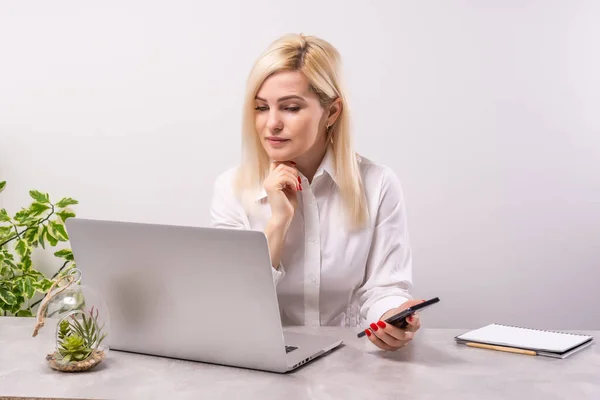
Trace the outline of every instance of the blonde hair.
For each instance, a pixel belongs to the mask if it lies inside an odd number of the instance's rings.
[[[269,76],[280,71],[300,71],[309,80],[310,88],[319,96],[322,107],[326,108],[339,98],[342,106],[342,111],[330,129],[337,180],[346,216],[351,227],[358,228],[365,224],[368,216],[366,197],[358,163],[358,158],[353,149],[350,131],[350,121],[347,101],[342,90],[340,72],[340,53],[329,43],[316,37],[293,34],[288,34],[273,42],[255,63],[248,78],[243,113],[242,142],[243,167],[239,169],[236,190],[246,205],[250,205],[269,173],[270,160],[255,129],[255,98],[260,87]]]

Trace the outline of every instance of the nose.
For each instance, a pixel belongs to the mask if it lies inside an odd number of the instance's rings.
[[[281,119],[277,110],[271,110],[269,113],[267,124],[267,128],[268,128],[270,132],[274,132],[281,131],[283,128],[283,124]]]

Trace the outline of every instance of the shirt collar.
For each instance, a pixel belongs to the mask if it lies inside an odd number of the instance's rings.
[[[336,170],[334,160],[335,156],[331,144],[327,149],[326,153],[323,159],[314,176],[313,180],[326,173],[330,176],[336,185],[338,184]],[[261,187],[261,189],[256,197],[256,201],[259,201],[267,197],[264,187]]]

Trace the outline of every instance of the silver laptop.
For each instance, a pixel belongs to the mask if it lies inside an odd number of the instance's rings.
[[[290,371],[330,351],[342,343],[341,339],[283,332],[276,291],[273,281],[267,240],[263,232],[107,221],[73,218],[67,220],[66,225],[77,266],[82,271],[82,283],[98,292],[107,304],[110,314],[110,334],[106,339],[110,349],[283,373]]]

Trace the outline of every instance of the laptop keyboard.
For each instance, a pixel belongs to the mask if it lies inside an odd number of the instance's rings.
[[[291,346],[285,346],[286,352],[287,353],[289,353],[297,349],[297,347]]]

